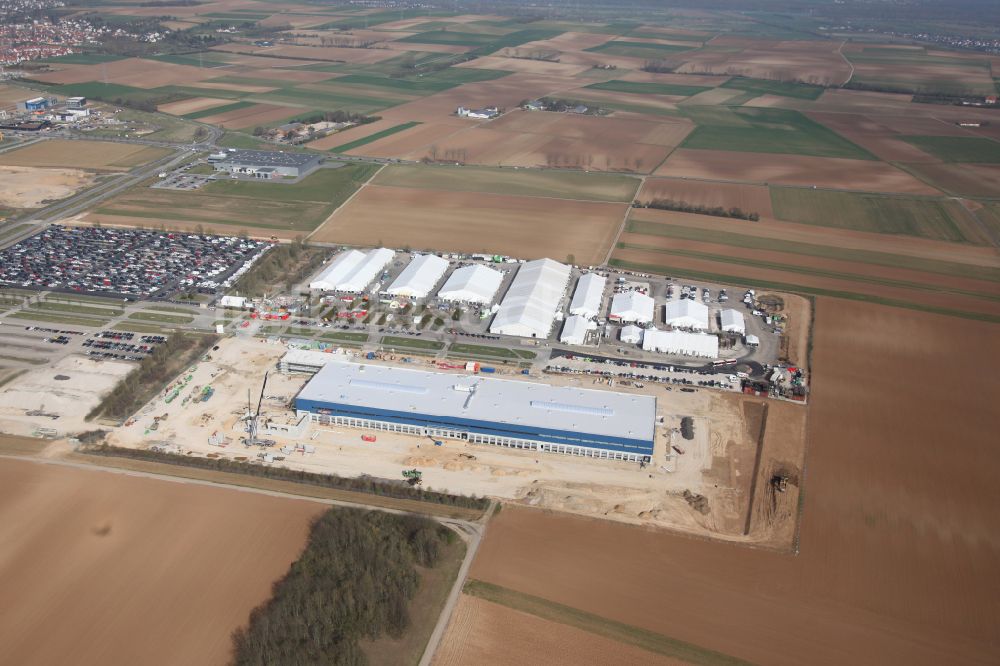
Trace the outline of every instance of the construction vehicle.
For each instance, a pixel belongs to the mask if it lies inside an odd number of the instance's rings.
[[[777,492],[782,493],[787,492],[788,483],[789,479],[787,475],[778,474],[778,475],[773,476],[771,481],[772,485]]]
[[[61,415],[54,413],[44,411],[44,404],[41,404],[40,409],[26,410],[25,413],[28,416],[46,417],[55,420],[59,419]]]
[[[419,485],[422,481],[422,472],[416,469],[411,469],[409,470],[403,470],[402,475],[409,485],[414,486]]]
[[[241,440],[246,447],[255,446],[262,446],[267,447],[276,445],[276,441],[269,439],[261,439],[258,434],[260,411],[268,376],[266,371],[263,381],[256,411],[251,410],[250,392],[248,388],[248,403],[246,416],[248,436]]]

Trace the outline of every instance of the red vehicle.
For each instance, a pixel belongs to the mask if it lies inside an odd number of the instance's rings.
[[[247,328],[250,324],[250,322],[248,321],[243,321],[240,326],[243,328]]]
[[[362,435],[361,439],[366,442],[375,442],[377,438],[373,435]]]

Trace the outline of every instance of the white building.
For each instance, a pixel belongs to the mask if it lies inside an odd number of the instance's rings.
[[[729,332],[738,334],[742,336],[746,332],[744,316],[740,311],[733,309],[723,309],[720,313],[720,323],[722,332]]]
[[[675,329],[686,329],[700,331],[707,331],[709,327],[708,314],[708,306],[693,300],[682,299],[682,300],[667,302],[665,309],[665,323]]]
[[[592,330],[596,330],[597,324],[590,319],[580,315],[574,315],[566,319],[559,340],[562,344],[577,345],[582,345],[586,342],[587,333]]]
[[[415,256],[409,264],[392,283],[386,291],[389,295],[413,298],[425,298],[430,294],[433,288],[444,274],[449,265],[448,261],[432,254]]]
[[[225,295],[220,299],[220,306],[226,308],[237,308],[241,309],[245,307],[247,302],[247,297]]]
[[[496,107],[491,107],[476,109],[471,109],[459,106],[455,113],[461,117],[476,119],[489,119],[499,115],[499,109]]]
[[[351,293],[361,293],[366,288],[394,257],[395,253],[391,250],[383,248],[362,252],[355,250],[349,250],[338,255],[328,267],[322,271],[310,285],[310,289],[318,289],[326,291],[341,291]]]
[[[717,336],[700,333],[693,333],[678,331],[664,331],[656,329],[649,329],[644,332],[642,347],[644,351],[651,351],[669,354],[711,358],[717,358],[719,345]]]
[[[745,335],[745,344],[749,347],[758,347],[760,343],[758,336],[754,335]]]
[[[634,325],[628,325],[621,328],[619,336],[621,342],[629,344],[640,344],[643,339],[644,329]]]
[[[442,300],[447,301],[488,305],[493,299],[503,280],[503,274],[496,270],[480,265],[470,265],[455,270],[438,292],[437,297]]]
[[[635,291],[616,293],[612,300],[609,318],[621,322],[647,324],[652,322],[654,317],[654,299],[648,295]]]
[[[567,287],[571,270],[568,266],[547,258],[524,263],[520,268],[503,300],[490,328],[491,333],[524,337],[547,338],[551,330],[555,316]]]
[[[588,273],[580,277],[574,292],[569,311],[571,315],[578,315],[588,318],[596,317],[600,311],[605,287],[607,279],[595,273]]]

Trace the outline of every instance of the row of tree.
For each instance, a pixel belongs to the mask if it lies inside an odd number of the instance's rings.
[[[701,204],[693,204],[683,201],[678,201],[671,199],[654,199],[642,204],[636,204],[635,207],[641,207],[681,212],[755,221],[761,219],[757,212],[746,212],[738,207],[725,208],[721,206],[708,206]]]
[[[144,460],[287,481],[322,487],[365,493],[380,496],[421,501],[447,506],[476,509],[485,509],[488,505],[488,499],[443,493],[410,486],[406,483],[366,476],[358,477],[343,477],[332,474],[323,474],[272,466],[259,465],[221,458],[212,459],[194,456],[183,456],[161,451],[125,448],[102,444],[82,450],[88,454]]]
[[[409,604],[421,582],[416,566],[433,567],[439,563],[444,545],[456,538],[453,532],[430,520],[415,516],[334,507],[322,515],[314,524],[305,550],[283,579],[274,585],[272,598],[251,613],[248,627],[234,632],[232,663],[238,666],[269,666],[273,664],[288,664],[338,666],[360,666],[368,662],[359,641],[401,637],[410,625]]]
[[[233,292],[250,297],[264,296],[276,289],[288,289],[303,279],[307,275],[317,269],[326,257],[327,251],[322,248],[309,246],[299,237],[289,243],[276,246],[261,259],[234,284]]]

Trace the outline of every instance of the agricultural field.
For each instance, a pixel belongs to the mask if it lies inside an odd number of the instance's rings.
[[[944,51],[932,51],[922,47],[891,47],[854,44],[843,49],[844,55],[854,67],[854,74],[851,79],[852,84],[869,88],[912,93],[925,92],[961,95],[989,95],[997,93],[991,74],[991,63],[989,58],[975,54],[961,54]]]
[[[313,231],[364,182],[378,169],[374,165],[353,164],[335,168],[320,169],[295,184],[250,182],[214,181],[198,191],[178,191],[140,187],[129,191],[103,204],[86,216],[85,221],[113,225],[159,227],[190,230],[201,228],[219,233],[237,233],[244,231],[256,236],[275,235],[282,238],[293,238]]]
[[[0,153],[0,165],[24,167],[53,167],[87,169],[98,171],[126,171],[134,167],[143,165],[169,155],[170,151],[166,149],[140,145],[93,141],[73,141],[56,139],[33,143],[25,147]]]
[[[591,174],[573,171],[521,171],[472,167],[390,165],[381,171],[372,182],[377,185],[434,190],[440,190],[524,196],[538,196],[567,199],[618,202],[631,202],[639,185],[639,180],[630,176],[618,175]]]
[[[310,522],[325,507],[309,501],[282,499],[213,488],[5,459],[0,465],[3,560],[0,577],[6,603],[21,609],[20,614],[4,614],[0,622],[0,641],[5,647],[5,657],[17,663],[130,663],[165,664],[221,662],[229,658],[232,631],[246,623],[249,611],[269,597],[272,583],[283,576],[306,542]],[[47,617],[48,623],[23,623],[24,617]],[[114,637],[96,641],[95,636]]]
[[[776,40],[735,35],[731,36],[724,35],[715,38],[701,49],[679,53],[668,60],[676,66],[675,72],[683,74],[703,74],[730,75],[777,81],[801,81],[809,84],[826,86],[843,84],[851,77],[851,68],[838,51],[839,42],[832,40],[828,41]]]
[[[817,227],[768,220],[754,222],[648,209],[634,209],[612,255],[612,264],[627,268],[727,282],[735,282],[816,295],[834,295],[845,298],[934,311],[1000,322],[1000,300],[996,295],[1000,264],[989,248],[848,229],[833,226]]]
[[[529,258],[550,257],[563,260],[570,256],[583,265],[602,262],[627,209],[627,204],[563,200],[550,198],[368,185],[337,212],[311,236],[311,240],[366,246],[389,244],[394,247],[463,252],[484,252]]]
[[[42,207],[47,203],[65,198],[91,185],[95,174],[78,169],[42,168],[19,166],[0,166],[0,179],[4,186],[0,190],[0,208],[11,209],[29,209]]]
[[[985,138],[945,136],[905,136],[901,138],[926,152],[935,156],[946,162],[977,163],[1000,164],[1000,142]]]
[[[797,557],[705,541],[507,505],[493,520],[470,577],[754,663],[831,665],[852,662],[931,664],[954,661],[988,663],[995,654],[990,619],[997,603],[982,577],[993,557],[991,549],[971,546],[969,541],[1000,528],[992,507],[1000,498],[992,480],[998,464],[990,452],[989,380],[979,372],[982,355],[1000,352],[992,324],[940,317],[929,313],[819,298],[817,304],[805,506]],[[921,418],[904,417],[898,404],[920,404],[926,372],[936,370],[942,405],[955,419],[944,423],[934,411]],[[941,442],[956,428],[963,434],[960,454],[935,464]],[[516,640],[500,623],[477,640]],[[966,483],[941,488],[941,473],[960,475]],[[631,563],[611,577],[601,573],[614,560]],[[945,359],[934,354],[943,344],[961,350]],[[662,613],[664,598],[686,612]],[[943,527],[930,532],[922,528],[928,520]],[[907,344],[898,344],[897,332],[906,330]]]

